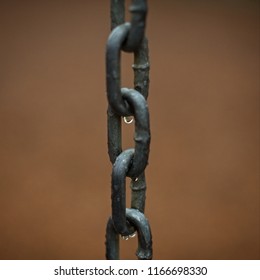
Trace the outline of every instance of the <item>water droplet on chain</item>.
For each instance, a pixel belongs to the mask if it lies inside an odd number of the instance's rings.
[[[136,235],[136,230],[135,232],[127,236],[122,236],[121,234],[121,238],[124,240],[129,240],[130,238],[134,238]]]
[[[131,124],[133,122],[134,118],[133,116],[127,116],[123,117],[125,123],[127,124]]]
[[[129,235],[130,238],[134,238],[136,236],[136,232],[132,233],[134,234]]]
[[[129,238],[129,236],[122,236],[123,241],[124,240],[128,240]]]

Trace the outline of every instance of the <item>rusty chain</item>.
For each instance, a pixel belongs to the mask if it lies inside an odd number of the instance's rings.
[[[145,169],[148,163],[150,140],[150,134],[149,113],[147,103],[149,84],[149,68],[148,45],[145,35],[145,26],[147,10],[147,0],[133,0],[129,10],[133,16],[130,23],[124,22],[125,14],[125,0],[111,0],[110,4],[111,12],[111,33],[108,39],[106,49],[106,81],[108,105],[107,115],[108,137],[108,151],[111,163],[113,164],[111,185],[112,215],[108,221],[106,231],[106,259],[119,259],[119,238],[120,234],[124,239],[135,236],[136,231],[138,235],[138,248],[136,254],[139,259],[152,259],[152,237],[149,223],[144,214],[146,193]],[[134,63],[132,67],[134,71],[134,89],[121,88],[120,65],[121,51],[129,52],[134,54]],[[121,130],[121,120],[132,115],[135,121],[135,148],[122,151]],[[126,177],[131,177],[131,208],[126,208]]]

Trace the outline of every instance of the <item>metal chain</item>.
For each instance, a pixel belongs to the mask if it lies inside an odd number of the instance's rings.
[[[144,214],[146,194],[146,190],[145,169],[148,163],[150,140],[150,134],[149,113],[147,103],[149,84],[149,68],[148,45],[145,35],[145,26],[147,10],[147,0],[133,0],[130,9],[132,16],[131,23],[124,22],[125,12],[125,0],[111,0],[110,4],[111,12],[111,27],[112,31],[108,39],[106,49],[106,81],[108,105],[107,115],[108,137],[108,151],[111,163],[113,164],[111,185],[112,215],[108,221],[106,231],[106,259],[119,259],[119,235],[126,239],[135,235],[136,231],[138,235],[138,248],[136,254],[139,259],[152,259],[152,237],[149,223]],[[120,65],[121,50],[134,54],[134,63],[132,67],[134,71],[134,89],[121,88]],[[121,118],[133,116],[135,121],[135,148],[122,151],[121,130]],[[126,177],[131,177],[131,208],[126,208]]]

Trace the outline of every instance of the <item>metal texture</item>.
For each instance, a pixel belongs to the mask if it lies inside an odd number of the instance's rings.
[[[130,52],[134,52],[134,63],[133,67],[135,71],[135,84],[136,90],[139,90],[146,98],[148,94],[148,85],[149,81],[148,74],[149,68],[148,47],[147,40],[144,35],[145,22],[147,10],[146,0],[138,0],[134,1],[130,9],[132,11],[133,15],[131,23],[125,23],[121,24],[122,20],[122,14],[124,17],[124,1],[120,0],[119,1],[111,0],[111,25],[113,29],[109,37],[107,42],[106,57],[107,93],[110,106],[112,106],[113,110],[120,115],[128,116],[131,115],[131,111],[127,103],[123,101],[121,94],[120,73],[120,65],[121,55],[120,57],[121,50],[126,50]],[[143,75],[139,75],[142,73],[143,71]]]
[[[139,260],[147,260],[152,259],[152,252],[153,254],[152,245],[152,238],[151,231],[149,223],[144,214],[139,211],[135,209],[131,209],[127,208],[126,210],[126,217],[128,221],[132,224],[136,230],[138,235],[138,248],[136,252],[136,256],[137,256]],[[106,258],[112,260],[118,260],[120,256],[119,251],[120,244],[119,243],[119,236],[118,232],[114,228],[112,219],[110,217],[107,224],[106,233]]]
[[[145,28],[147,9],[147,2],[144,0],[133,0],[130,9],[132,16],[131,23],[124,23],[125,7],[125,0],[111,0],[111,27],[112,31],[108,39],[106,47],[106,81],[108,105],[107,115],[108,137],[108,151],[110,160],[113,165],[111,186],[112,214],[107,223],[106,236],[106,259],[119,259],[119,235],[126,239],[136,231],[138,232],[138,246],[137,255],[139,259],[152,259],[152,237],[148,220],[144,216],[146,193],[145,169],[148,163],[150,144],[150,127],[148,106],[146,100],[148,96],[149,84],[149,67],[148,44],[144,34]],[[134,71],[134,89],[121,88],[121,51],[133,52],[134,56],[134,63],[132,67]],[[121,118],[129,116],[133,116],[135,121],[135,133],[134,137],[135,145],[134,149],[129,149],[122,152]],[[126,177],[131,177],[131,208],[126,208]]]

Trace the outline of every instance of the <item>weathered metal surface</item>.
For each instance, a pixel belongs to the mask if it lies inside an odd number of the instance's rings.
[[[135,209],[131,209],[127,208],[126,211],[126,217],[129,222],[133,225],[137,232],[138,238],[138,247],[136,252],[136,256],[137,256],[139,260],[147,260],[152,259],[153,250],[152,247],[152,238],[151,231],[149,223],[144,214],[139,211]],[[119,241],[119,234],[114,227],[113,222],[110,217],[107,224],[106,233],[106,258],[110,260],[118,260],[120,256],[119,249],[120,246]]]
[[[108,151],[110,160],[113,165],[111,185],[112,215],[108,220],[106,232],[106,259],[119,259],[119,235],[126,239],[136,231],[138,232],[138,246],[137,255],[139,259],[152,259],[152,237],[149,223],[144,215],[146,194],[145,169],[148,163],[150,146],[150,127],[148,106],[146,100],[148,96],[149,84],[149,60],[147,39],[145,37],[145,25],[147,10],[147,2],[143,0],[133,0],[130,9],[132,16],[131,23],[124,23],[125,4],[125,0],[111,0],[111,27],[112,31],[108,39],[106,47],[106,81],[108,105],[107,115],[108,137]],[[133,52],[134,56],[134,64],[132,65],[134,72],[134,89],[121,88],[121,51]],[[121,118],[133,116],[135,121],[135,134],[134,138],[135,144],[135,148],[122,151]],[[131,177],[131,208],[126,208],[126,177]]]

